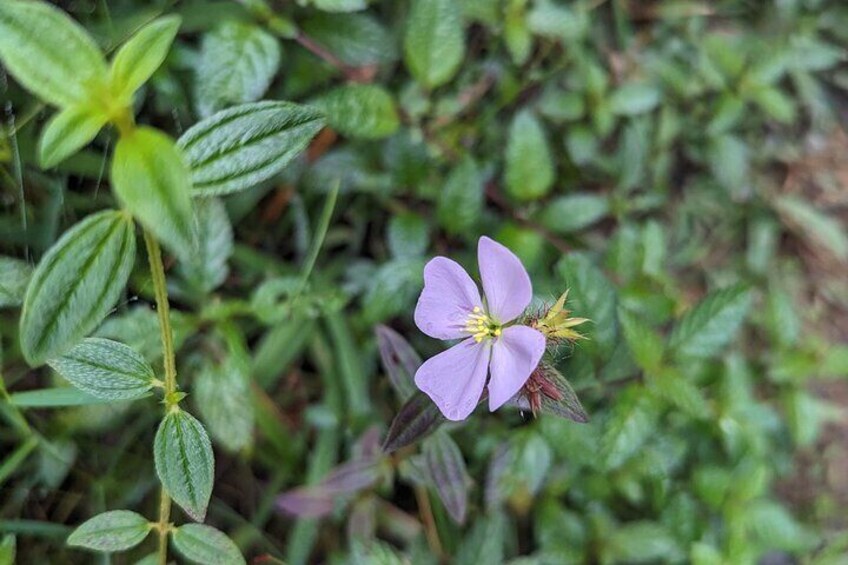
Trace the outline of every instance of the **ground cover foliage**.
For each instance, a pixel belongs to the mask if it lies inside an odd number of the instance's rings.
[[[842,563],[848,553],[845,408],[848,403],[848,138],[841,130],[846,118],[848,7],[838,0],[715,1],[385,0],[35,2],[0,2],[0,467],[0,563],[310,563]],[[412,316],[427,259],[445,254],[475,273],[477,240],[484,234],[513,249],[530,273],[535,299],[531,312],[542,316],[568,288],[568,310],[591,320],[578,328],[585,337],[558,347],[549,371],[565,403],[476,412],[463,423],[446,423],[411,380],[419,364],[445,347],[416,329]]]

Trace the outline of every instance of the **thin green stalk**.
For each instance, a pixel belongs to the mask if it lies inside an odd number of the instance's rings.
[[[163,348],[165,379],[165,398],[166,413],[178,402],[176,394],[177,390],[175,357],[172,328],[170,323],[169,306],[165,274],[159,244],[150,232],[144,229],[144,238],[148,256],[151,275],[153,282]],[[160,500],[159,517],[157,525],[158,535],[158,560],[161,565],[167,565],[167,548],[168,534],[171,527],[170,521],[171,499],[163,486],[161,491]]]

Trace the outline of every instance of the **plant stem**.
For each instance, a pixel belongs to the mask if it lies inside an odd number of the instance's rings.
[[[437,557],[442,562],[445,556],[439,537],[435,521],[427,492],[421,486],[416,486],[414,490],[424,528],[426,538],[431,550]]]
[[[144,238],[149,260],[149,264],[154,290],[163,348],[163,359],[165,375],[165,392],[164,397],[167,413],[177,401],[175,397],[177,389],[175,357],[165,274],[159,245],[154,236],[145,229]],[[167,565],[168,536],[170,524],[171,499],[163,486],[161,490],[158,525],[158,560],[161,565]]]

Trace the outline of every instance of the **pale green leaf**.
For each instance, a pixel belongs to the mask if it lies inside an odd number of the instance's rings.
[[[33,269],[27,262],[9,257],[0,256],[0,307],[19,306],[23,301],[27,286],[32,275]]]
[[[205,517],[214,482],[214,456],[208,435],[200,422],[184,410],[172,409],[161,422],[156,434],[154,444],[154,457],[157,474],[165,489],[174,501],[194,520],[202,522]]]
[[[312,4],[318,9],[330,12],[353,12],[366,9],[367,7],[367,0],[311,0]]]
[[[8,0],[0,3],[0,58],[7,69],[23,86],[45,101],[58,106],[66,106],[89,101],[93,93],[107,85],[107,67],[99,48],[85,30],[59,9],[45,2]]]
[[[20,324],[21,351],[31,365],[39,365],[47,359],[60,356],[96,328],[111,310],[123,292],[135,258],[135,235],[132,220],[124,213],[109,210],[92,215],[68,230],[44,256],[35,271],[26,293]]]
[[[243,565],[245,561],[238,548],[233,541],[223,533],[212,527],[200,524],[186,524],[176,529],[172,534],[172,540],[177,551],[190,561],[202,565]]]
[[[190,194],[191,182],[185,160],[172,139],[164,133],[149,127],[140,127],[121,137],[116,146],[111,172],[112,187],[123,204],[137,219],[174,253],[183,259],[190,256],[196,249],[193,227],[192,204]]]
[[[509,130],[505,156],[505,183],[507,194],[519,200],[526,201],[539,199],[547,194],[553,186],[555,170],[552,157],[544,129],[539,120],[528,110],[522,110],[514,117]]]
[[[198,123],[183,134],[178,143],[190,166],[194,192],[195,196],[227,194],[247,189],[269,178],[283,169],[289,162],[306,148],[312,138],[324,125],[322,115],[312,108],[286,102],[274,102],[266,101],[238,106],[218,113]]]
[[[182,20],[177,16],[168,16],[156,20],[145,26],[134,34],[117,52],[112,62],[110,72],[110,82],[113,94],[118,100],[131,102],[130,98],[135,91],[146,82],[163,63],[177,34]]]
[[[151,529],[151,525],[147,519],[137,513],[126,510],[115,510],[102,513],[88,520],[76,528],[70,535],[67,540],[68,545],[80,547],[105,552],[113,552],[127,550],[141,543],[147,536]]]
[[[476,224],[482,213],[484,202],[484,186],[481,172],[477,164],[472,157],[466,156],[449,174],[444,184],[437,200],[437,216],[440,223],[447,231],[453,234],[459,234],[470,229]]]
[[[650,373],[658,370],[662,362],[664,345],[661,337],[641,319],[626,310],[618,308],[618,318],[624,337],[636,363],[642,370]]]
[[[86,103],[68,105],[52,117],[43,129],[38,147],[39,164],[43,168],[51,168],[78,151],[93,140],[102,127],[109,121],[109,116],[99,109]]]
[[[465,54],[465,36],[459,3],[452,0],[414,0],[408,17],[404,41],[404,56],[407,67],[415,78],[427,88],[434,88],[449,82],[459,69]]]
[[[73,387],[60,387],[58,388],[46,388],[29,391],[16,392],[10,395],[10,403],[16,406],[24,408],[53,408],[71,406],[85,406],[93,404],[103,404],[111,401],[96,397]]]
[[[661,99],[661,94],[659,90],[652,85],[643,83],[628,83],[617,90],[612,94],[609,101],[613,112],[617,114],[630,116],[644,113],[652,110],[657,107]]]
[[[334,89],[315,100],[314,105],[325,113],[328,125],[342,134],[347,136],[368,139],[377,139],[392,135],[397,129],[400,123],[395,103],[390,93],[381,87],[375,85],[351,84]]]
[[[560,233],[567,233],[576,232],[590,226],[605,217],[609,212],[609,201],[604,195],[589,193],[575,193],[565,196],[559,197],[547,203],[541,212],[539,218],[541,224],[551,230]]]
[[[141,355],[128,346],[118,342],[101,338],[87,338],[59,358],[48,360],[48,364],[63,377],[81,390],[98,398],[119,400],[136,398],[145,394],[154,386],[155,375],[152,368]]]
[[[196,96],[199,115],[206,117],[229,105],[256,101],[265,93],[278,69],[280,61],[280,48],[276,39],[260,27],[247,23],[228,21],[205,35],[202,41],[200,60],[197,67]]]
[[[246,357],[230,354],[224,361],[215,364],[206,363],[197,371],[194,389],[194,399],[201,418],[208,428],[212,438],[227,450],[233,452],[238,451],[251,444],[254,424],[254,411],[249,374],[249,361]]]
[[[746,318],[752,298],[750,289],[746,285],[741,284],[712,292],[685,314],[677,323],[669,339],[669,347],[681,356],[708,357],[717,353],[732,340]]]
[[[196,291],[204,296],[222,284],[229,273],[228,262],[233,249],[233,230],[226,208],[221,200],[216,198],[202,198],[194,200],[195,227],[198,251],[179,264],[179,270],[188,287],[189,292]]]

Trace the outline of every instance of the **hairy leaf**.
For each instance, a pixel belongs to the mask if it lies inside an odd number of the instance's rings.
[[[191,183],[189,172],[182,154],[168,135],[149,127],[140,127],[121,137],[116,146],[111,172],[112,186],[124,206],[149,230],[176,255],[182,258],[190,257],[196,249],[193,225],[192,204],[190,195]]]
[[[256,101],[264,94],[277,71],[280,60],[280,49],[277,40],[261,28],[252,24],[230,21],[225,21],[214,30],[206,34],[202,40],[200,60],[197,69],[196,99],[199,115],[206,117],[231,104],[238,104]]]
[[[421,439],[429,434],[439,426],[445,420],[438,408],[424,393],[416,392],[403,406],[393,420],[382,448],[386,453],[390,453]]]
[[[100,109],[87,103],[76,103],[66,107],[51,118],[42,132],[38,147],[39,164],[43,168],[51,168],[78,151],[93,140],[102,127],[108,122],[109,116]]]
[[[154,446],[154,455],[156,471],[163,486],[175,502],[193,519],[200,522],[204,520],[213,486],[214,476],[214,456],[209,438],[201,423],[184,410],[174,409],[168,413],[162,421],[157,431]]]
[[[406,64],[413,76],[427,88],[434,88],[449,82],[459,69],[465,54],[465,37],[459,4],[451,0],[414,0],[408,18],[404,41],[404,56]]]
[[[414,383],[414,377],[415,373],[422,363],[420,356],[402,336],[392,329],[383,325],[378,325],[375,329],[379,350],[383,366],[393,387],[402,400],[406,401],[415,393],[417,389]]]
[[[32,275],[33,269],[27,262],[9,257],[0,256],[0,307],[19,306],[23,301],[27,286]]]
[[[353,84],[336,88],[316,99],[313,104],[326,114],[328,125],[342,134],[351,137],[367,139],[377,139],[392,135],[397,129],[400,123],[394,101],[390,93],[381,87],[375,85]]]
[[[124,213],[108,210],[90,216],[67,231],[41,260],[32,277],[24,301],[20,324],[21,351],[31,365],[39,365],[47,359],[60,356],[93,330],[108,314],[124,290],[135,256],[135,242],[134,227],[130,218]]]
[[[180,27],[181,19],[177,16],[167,16],[156,20],[145,26],[135,33],[118,51],[112,61],[110,72],[110,82],[113,94],[118,100],[130,103],[132,94],[148,80],[164,61]]]
[[[194,194],[198,196],[226,194],[247,189],[281,171],[289,162],[306,148],[312,138],[324,125],[320,112],[309,107],[290,103],[265,101],[252,104],[246,104],[222,111],[198,123],[183,134],[177,143],[185,155],[190,167]]]
[[[7,69],[23,86],[45,101],[61,107],[89,101],[93,92],[105,87],[107,83],[107,67],[99,48],[85,30],[59,9],[45,2],[8,0],[0,3],[0,58]]]
[[[465,463],[459,448],[446,432],[437,432],[425,441],[423,451],[429,473],[439,496],[453,520],[460,524],[464,523],[466,515],[468,502],[468,479]]]
[[[130,399],[145,395],[154,385],[154,371],[141,355],[128,346],[118,342],[101,338],[87,338],[60,357],[47,361],[51,367],[80,390],[99,398],[108,399]]]
[[[245,561],[238,548],[233,541],[222,532],[210,526],[199,524],[187,524],[176,528],[172,534],[172,540],[177,551],[190,561],[203,565],[244,565]]]
[[[708,357],[715,354],[731,341],[744,322],[751,304],[752,296],[749,287],[743,284],[715,291],[709,294],[678,321],[669,339],[669,347],[679,355],[695,357]]]
[[[67,541],[68,545],[81,547],[104,552],[111,552],[127,550],[141,543],[147,536],[151,529],[151,524],[142,516],[134,512],[125,510],[115,510],[102,513],[88,520],[79,526],[72,532]]]

